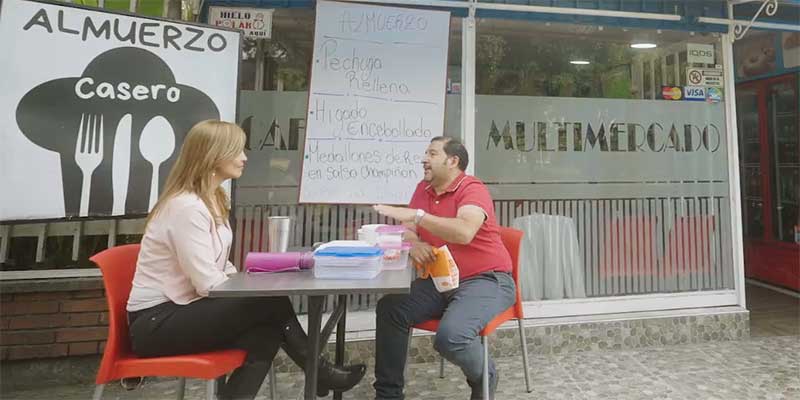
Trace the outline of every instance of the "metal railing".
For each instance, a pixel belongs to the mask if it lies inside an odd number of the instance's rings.
[[[586,295],[590,297],[705,290],[732,288],[734,279],[729,256],[730,241],[725,199],[721,197],[677,197],[671,198],[607,199],[565,200],[561,199],[507,200],[495,201],[496,214],[500,225],[511,226],[515,218],[535,214],[566,216],[574,221],[582,261]],[[393,222],[373,211],[371,207],[358,205],[269,205],[237,206],[234,210],[235,244],[230,258],[239,267],[249,251],[266,251],[268,243],[267,217],[275,215],[290,216],[293,220],[293,231],[289,247],[310,249],[315,243],[341,239],[355,239],[360,225]],[[117,219],[79,222],[61,222],[7,225],[0,226],[0,262],[7,262],[10,241],[16,238],[32,238],[36,240],[35,260],[40,263],[47,258],[47,238],[72,236],[72,261],[89,254],[78,254],[85,236],[107,236],[107,247],[115,246],[118,235],[142,235],[144,219],[121,220]],[[353,310],[374,308],[378,296],[363,295],[349,299]],[[299,311],[305,311],[305,302],[294,298]]]

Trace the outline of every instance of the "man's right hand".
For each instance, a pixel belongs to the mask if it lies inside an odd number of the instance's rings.
[[[410,256],[415,265],[419,265],[421,266],[434,261],[435,257],[433,247],[426,243],[422,242],[414,242],[410,251]]]

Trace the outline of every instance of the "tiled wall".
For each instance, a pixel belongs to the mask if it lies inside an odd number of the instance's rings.
[[[749,314],[744,312],[711,315],[642,319],[607,322],[600,322],[539,326],[534,325],[525,327],[525,337],[530,354],[555,354],[586,351],[616,350],[718,341],[740,340],[750,338]],[[490,352],[495,357],[519,356],[521,351],[518,328],[514,328],[497,330],[490,338]],[[437,361],[439,356],[433,349],[432,342],[433,336],[417,331],[412,342],[412,346],[409,350],[409,362],[414,363],[427,363]],[[369,365],[374,365],[374,340],[362,340],[348,341],[346,351],[348,363],[363,362]],[[297,367],[280,352],[276,360],[276,372],[296,371]],[[333,360],[333,344],[328,344],[329,359]]]

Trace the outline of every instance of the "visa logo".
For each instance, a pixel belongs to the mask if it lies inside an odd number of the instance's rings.
[[[705,101],[706,97],[706,88],[701,86],[686,86],[684,89],[684,99],[690,101]]]

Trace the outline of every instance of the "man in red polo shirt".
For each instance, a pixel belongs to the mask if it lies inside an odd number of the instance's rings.
[[[462,369],[472,390],[471,399],[482,399],[483,346],[478,335],[480,331],[490,320],[513,304],[515,300],[515,286],[511,273],[511,258],[501,240],[492,200],[487,188],[480,180],[464,173],[469,160],[465,147],[458,140],[447,137],[436,137],[430,143],[423,158],[424,180],[418,184],[408,208],[379,205],[374,207],[380,214],[394,218],[410,228],[406,236],[413,244],[410,255],[414,263],[423,264],[433,260],[433,247],[448,246],[459,269],[460,281],[458,288],[442,293],[438,292],[431,279],[418,279],[413,282],[409,294],[384,296],[377,304],[375,387],[377,399],[403,399],[404,372],[410,326],[435,318],[440,318],[441,322],[434,341],[434,348],[446,359]],[[494,399],[498,376],[494,364],[490,359],[490,397]]]

